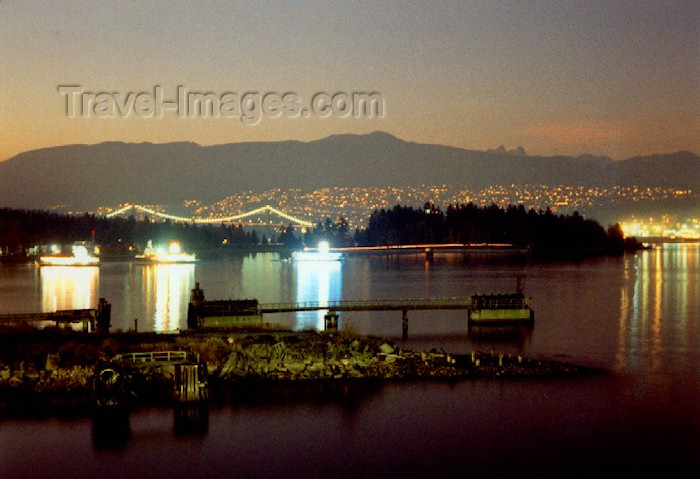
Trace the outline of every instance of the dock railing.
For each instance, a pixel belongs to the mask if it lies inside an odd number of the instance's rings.
[[[374,300],[310,302],[268,303],[259,305],[260,313],[272,313],[325,310],[340,311],[407,310],[450,309],[469,309],[472,303],[471,299],[467,298],[447,298],[443,299],[416,299]]]
[[[193,355],[185,351],[154,351],[150,352],[140,352],[126,353],[115,355],[114,360],[119,361],[123,361],[135,364],[155,363],[159,362],[182,363],[196,360]]]

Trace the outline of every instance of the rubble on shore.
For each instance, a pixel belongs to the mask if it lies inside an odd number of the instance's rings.
[[[455,355],[443,351],[417,352],[406,350],[377,338],[318,335],[302,341],[269,341],[231,344],[232,350],[225,363],[220,369],[211,371],[215,377],[224,382],[234,382],[242,380],[296,381],[301,380],[374,378],[379,379],[447,379],[489,377],[559,376],[589,373],[592,369],[560,362],[527,359],[520,356],[506,355],[497,353],[473,352],[467,355]]]

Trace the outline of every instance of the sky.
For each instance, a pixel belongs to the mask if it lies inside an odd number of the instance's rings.
[[[249,141],[314,140],[333,134],[385,131],[405,140],[474,149],[523,146],[528,153],[542,155],[602,154],[615,158],[688,150],[700,154],[700,4],[693,1],[473,1],[455,2],[156,2],[123,4],[95,2],[0,2],[0,161],[27,150],[59,145],[108,141],[149,142],[191,141],[204,145]],[[180,86],[188,92],[212,93],[220,102],[226,93],[229,107],[250,92],[259,113],[254,121],[241,121],[241,107],[228,110],[228,117],[179,116],[174,109],[156,113],[147,99],[158,85],[164,102],[176,102]],[[376,93],[382,98],[382,117],[351,114],[343,118],[343,98],[354,93]],[[315,113],[311,108],[313,98],[339,101]],[[290,110],[275,109],[284,94],[293,94]],[[271,94],[269,116],[262,109],[263,96]],[[131,99],[144,110],[128,109]],[[89,102],[88,93],[103,94]]]

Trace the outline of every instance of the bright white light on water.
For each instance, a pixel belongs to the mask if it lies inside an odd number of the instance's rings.
[[[321,306],[325,306],[331,301],[338,301],[342,299],[342,261],[300,261],[295,264],[296,282],[296,302],[303,303],[317,303]],[[295,314],[296,322],[294,329],[298,330],[313,329],[320,331],[324,330],[324,317],[329,310],[325,309],[317,311],[299,312]]]
[[[169,244],[168,253],[171,254],[180,254],[182,250],[181,249],[180,244],[174,241]]]
[[[150,280],[155,279],[155,310],[153,314],[153,330],[157,332],[172,332],[186,327],[185,317],[183,313],[186,307],[189,291],[194,281],[194,274],[195,266],[191,264],[159,264],[147,270],[146,274],[151,276]]]

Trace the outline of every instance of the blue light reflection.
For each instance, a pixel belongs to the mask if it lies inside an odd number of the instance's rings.
[[[317,303],[327,305],[329,301],[338,301],[342,299],[342,261],[300,261],[295,263],[296,285],[296,302]],[[311,329],[324,330],[324,317],[328,310],[319,310],[321,311],[301,312],[295,314],[295,330]]]

